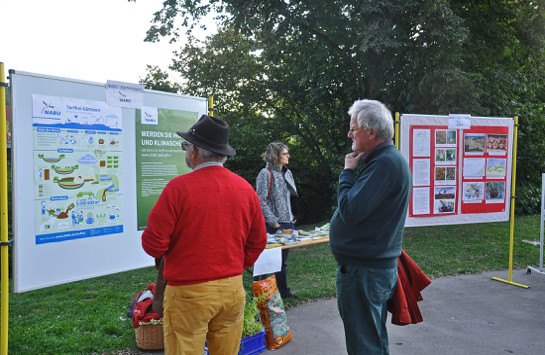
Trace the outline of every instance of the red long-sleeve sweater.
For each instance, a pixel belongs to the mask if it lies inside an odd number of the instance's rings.
[[[148,217],[148,225],[142,235],[142,245],[147,254],[155,258],[164,257],[164,277],[170,285],[190,285],[240,275],[246,268],[251,267],[265,247],[267,239],[264,219],[258,198],[254,190],[248,182],[239,176],[220,166],[208,166],[175,178],[168,183]]]

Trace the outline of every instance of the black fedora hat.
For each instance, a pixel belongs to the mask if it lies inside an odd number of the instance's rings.
[[[227,156],[235,156],[236,152],[234,148],[229,145],[229,136],[230,130],[229,126],[225,121],[212,117],[203,114],[198,121],[186,132],[178,132],[176,133],[188,142],[196,146],[212,152]]]

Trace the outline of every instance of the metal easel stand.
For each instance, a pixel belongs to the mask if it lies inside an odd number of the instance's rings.
[[[517,147],[518,123],[518,116],[514,116],[514,121],[513,156],[512,181],[511,197],[510,212],[510,238],[509,261],[509,268],[508,281],[497,277],[492,277],[492,279],[498,281],[502,282],[516,286],[528,289],[530,287],[528,286],[516,283],[512,281],[513,261],[514,235],[514,223],[515,203],[516,169]]]
[[[545,271],[544,273],[543,269],[541,264],[539,271],[538,269],[531,266],[528,266],[527,271],[528,275],[529,274],[533,271],[534,271],[541,274],[545,274]]]
[[[545,274],[543,270],[543,263],[544,231],[545,209],[545,173],[542,173],[542,188],[541,205],[541,209],[540,232],[540,250],[539,269],[535,268],[529,265],[526,272],[529,274],[533,271],[541,274]]]
[[[9,267],[8,258],[9,256],[8,249],[12,242],[8,240],[8,213],[7,180],[7,145],[6,122],[6,111],[5,90],[8,84],[4,82],[4,64],[0,61],[0,256],[0,310],[0,355],[8,355],[8,335],[9,313]]]

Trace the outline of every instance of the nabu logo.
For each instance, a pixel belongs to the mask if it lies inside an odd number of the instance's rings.
[[[152,125],[157,125],[158,123],[158,121],[157,117],[143,110],[142,121],[141,123],[143,124]]]
[[[57,110],[57,109],[55,106],[44,101],[42,101],[42,102],[44,106],[42,109],[42,114],[51,115],[61,116],[61,112]]]
[[[120,91],[119,92],[120,96],[121,95],[119,100],[121,101],[119,102],[125,102],[130,103],[131,101],[131,99],[126,97],[126,95]]]

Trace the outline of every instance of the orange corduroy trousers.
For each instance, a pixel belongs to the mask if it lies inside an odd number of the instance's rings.
[[[166,285],[164,300],[164,339],[166,355],[202,355],[206,339],[209,353],[213,355],[229,355],[238,354],[242,333],[245,297],[245,293],[241,275],[233,277],[192,285],[174,286]]]

